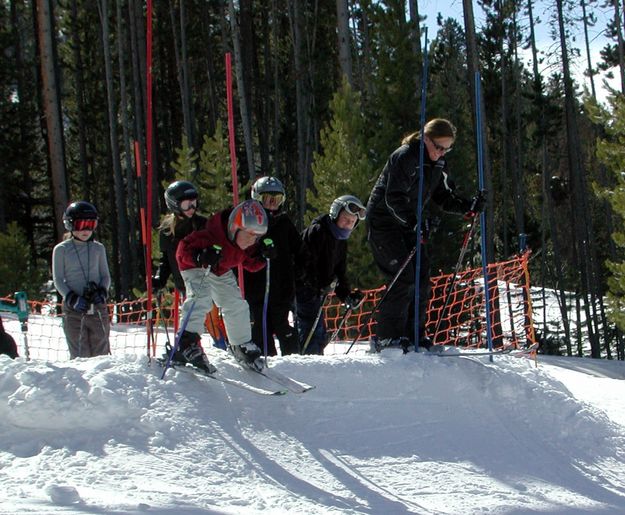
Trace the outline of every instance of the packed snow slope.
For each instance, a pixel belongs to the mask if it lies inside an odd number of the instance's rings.
[[[515,357],[446,358],[412,353],[405,356],[391,349],[377,355],[360,354],[277,358],[269,363],[278,371],[317,386],[302,395],[262,396],[182,371],[170,370],[162,382],[158,365],[148,366],[146,357],[105,357],[57,363],[0,358],[0,514],[84,514],[105,513],[204,514],[212,513],[367,514],[531,514],[625,514],[625,362],[603,362],[574,359],[568,367]],[[211,350],[211,359],[223,373],[265,387],[276,385],[259,376],[236,368],[220,351]]]

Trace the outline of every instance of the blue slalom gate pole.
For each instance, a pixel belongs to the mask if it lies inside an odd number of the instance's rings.
[[[421,252],[421,244],[422,236],[421,232],[422,224],[422,208],[423,184],[424,180],[423,175],[424,154],[425,150],[423,129],[425,124],[427,83],[428,67],[428,59],[427,46],[428,42],[427,27],[425,27],[424,37],[423,60],[423,71],[421,91],[421,99],[420,120],[421,134],[419,152],[419,181],[417,211],[416,240],[415,290],[414,298],[415,328],[415,352],[417,352],[419,347],[419,330],[420,308],[419,304],[420,286]]]
[[[487,248],[486,211],[482,210],[480,217],[482,267],[484,286],[485,309],[487,340],[489,352],[493,350],[491,319],[491,308],[488,271]],[[483,150],[483,140],[481,110],[481,81],[480,72],[475,72],[475,98],[476,120],[476,136],[477,158],[479,186],[480,191],[484,190]]]

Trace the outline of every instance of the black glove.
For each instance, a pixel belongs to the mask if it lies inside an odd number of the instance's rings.
[[[365,298],[365,296],[360,289],[353,289],[350,293],[345,299],[344,303],[347,309],[352,309],[350,310],[358,309],[363,302]]]
[[[266,259],[275,259],[278,254],[277,249],[273,241],[269,238],[264,238],[260,243],[260,247],[261,255]]]
[[[464,218],[468,220],[474,217],[483,212],[486,206],[486,190],[480,190],[471,200],[471,204],[468,211],[465,213]]]
[[[108,294],[107,290],[106,289],[102,287],[98,287],[95,291],[93,296],[92,299],[92,303],[95,304],[105,304],[107,300]]]
[[[156,275],[152,277],[152,282],[151,280],[152,285],[152,289],[153,291],[157,291],[161,289],[165,286],[164,282],[161,279],[160,275]]]
[[[211,247],[197,250],[195,254],[194,260],[198,265],[200,267],[205,268],[209,266],[215,266],[219,261],[221,257],[221,249],[218,245],[214,245]]]
[[[72,291],[67,294],[65,298],[65,302],[67,306],[74,310],[78,312],[85,313],[89,310],[89,304],[87,300],[83,297]]]
[[[324,287],[320,288],[320,295],[325,297],[326,296],[330,295],[334,290],[338,282],[335,278],[330,284]]]

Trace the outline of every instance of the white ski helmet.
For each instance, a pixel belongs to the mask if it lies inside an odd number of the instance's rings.
[[[342,209],[344,209],[349,213],[358,217],[358,220],[364,220],[365,216],[365,207],[357,197],[352,195],[344,195],[335,199],[331,204],[329,214],[331,219],[335,221],[338,217]]]
[[[260,237],[266,233],[268,228],[268,218],[264,208],[257,200],[249,199],[237,205],[232,211],[229,216],[227,228],[229,239],[234,242],[238,231],[244,229],[254,233]]]

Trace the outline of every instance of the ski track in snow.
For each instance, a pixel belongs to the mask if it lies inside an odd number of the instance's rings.
[[[600,393],[591,385],[608,385],[623,402],[625,369],[622,362],[607,373],[566,370],[549,362],[536,368],[529,359],[514,357],[444,358],[389,350],[376,355],[293,356],[269,361],[278,371],[317,386],[306,394],[267,398],[189,374],[169,369],[165,381],[160,381],[161,367],[147,365],[145,356],[111,356],[69,362],[23,361],[0,357],[0,483],[4,491],[0,513],[151,513],[164,514],[249,513],[434,514],[625,513],[625,407],[597,402]],[[275,385],[262,377],[238,368],[217,351],[211,351],[211,360],[224,374],[261,386]],[[581,400],[572,394],[577,390],[586,392]]]

